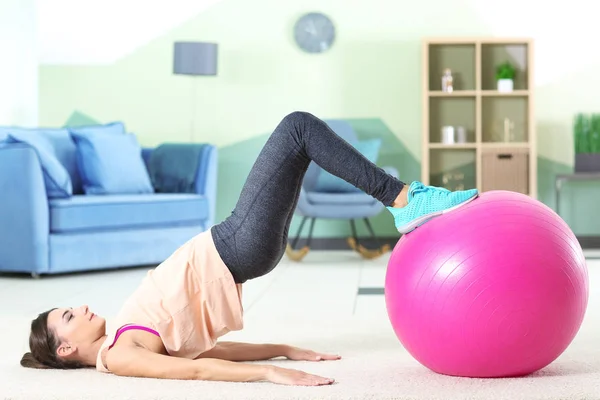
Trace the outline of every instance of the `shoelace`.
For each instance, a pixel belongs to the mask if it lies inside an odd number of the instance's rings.
[[[417,183],[413,184],[411,188],[411,197],[414,197],[415,194],[421,193],[429,191],[433,191],[434,195],[434,196],[438,196],[442,194],[442,193],[446,195],[452,192],[448,189],[440,187],[429,187],[420,182]]]
[[[427,191],[427,187],[423,184],[420,182],[416,183],[411,186],[411,191],[410,193],[412,198],[416,194]]]

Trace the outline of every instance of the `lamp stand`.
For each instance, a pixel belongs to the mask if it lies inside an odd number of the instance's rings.
[[[200,76],[217,76],[217,65],[218,46],[216,43],[196,42],[181,41],[174,43],[173,60],[173,73],[177,75]],[[189,140],[195,144],[195,127],[196,123],[195,118],[195,113],[197,109],[197,90],[196,86],[197,82],[192,81],[191,85],[190,114],[190,133]]]
[[[191,143],[195,143],[195,122],[196,100],[197,93],[196,84],[196,80],[192,78],[191,81],[191,108],[190,113],[191,111],[190,126],[190,141]]]

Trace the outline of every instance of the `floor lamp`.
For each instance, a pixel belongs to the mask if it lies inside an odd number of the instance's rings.
[[[217,71],[218,45],[214,43],[194,42],[174,42],[173,74],[177,75],[202,76],[217,76]],[[196,82],[192,82],[192,96],[191,113],[190,140],[194,142],[196,94]]]

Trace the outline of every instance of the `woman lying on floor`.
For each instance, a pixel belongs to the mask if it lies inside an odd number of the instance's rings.
[[[20,365],[33,368],[57,368],[64,369],[94,367],[100,371],[122,376],[176,379],[228,381],[268,381],[279,384],[300,385],[330,385],[334,380],[299,371],[266,364],[248,364],[240,362],[266,360],[278,357],[309,361],[336,360],[341,357],[283,345],[216,342],[224,334],[243,328],[241,289],[243,282],[265,275],[274,269],[284,254],[290,225],[304,175],[311,161],[366,192],[387,206],[400,233],[407,233],[434,217],[463,205],[477,196],[476,190],[454,192],[414,182],[409,186],[391,176],[364,157],[348,143],[338,136],[322,121],[309,113],[295,112],[285,117],[271,135],[258,157],[248,177],[234,211],[221,223],[191,239],[160,265],[148,273],[139,286],[127,300],[117,316],[116,331],[106,332],[106,321],[89,310],[87,306],[76,308],[55,308],[40,314],[32,323],[29,341],[30,351],[23,356]]]

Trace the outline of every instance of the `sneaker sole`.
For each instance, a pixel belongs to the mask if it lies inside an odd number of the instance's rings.
[[[472,197],[461,203],[449,208],[436,212],[424,215],[412,221],[408,224],[397,229],[400,234],[405,234],[409,233],[418,227],[422,224],[433,218],[438,217],[453,211],[469,203],[475,199],[480,195],[477,193]]]

